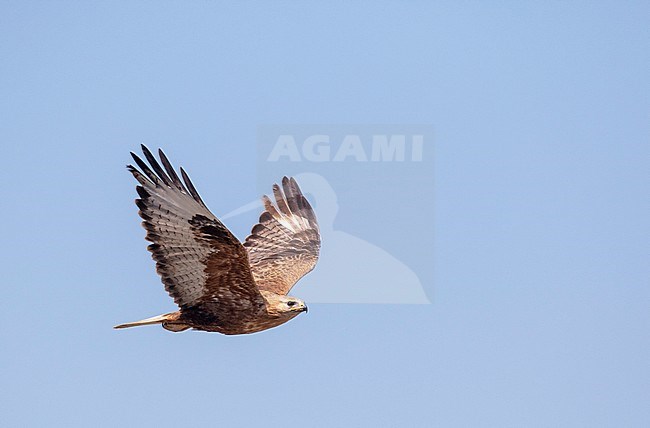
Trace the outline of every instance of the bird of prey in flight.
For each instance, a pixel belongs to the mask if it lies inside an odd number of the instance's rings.
[[[303,300],[286,295],[298,280],[313,269],[319,256],[320,244],[319,227],[313,210],[293,178],[283,177],[281,186],[273,185],[274,203],[268,196],[263,196],[264,210],[249,235],[242,244],[205,205],[185,171],[181,167],[182,182],[162,150],[158,151],[162,167],[144,144],[142,150],[149,165],[135,154],[131,154],[140,170],[131,165],[126,166],[140,184],[136,188],[139,198],[135,201],[147,233],[145,238],[152,243],[148,247],[166,290],[179,307],[178,311],[116,326],[122,328],[160,323],[166,330],[177,332],[192,329],[233,335],[252,333],[275,327],[288,321],[308,309]]]

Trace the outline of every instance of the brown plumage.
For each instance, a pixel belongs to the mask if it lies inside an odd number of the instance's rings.
[[[260,331],[280,325],[308,309],[304,302],[287,294],[298,280],[313,269],[317,261],[320,248],[320,237],[314,212],[293,178],[283,177],[282,188],[276,184],[273,188],[275,204],[267,197],[263,197],[265,209],[243,245],[208,209],[185,172],[181,167],[182,182],[163,152],[159,150],[162,167],[146,147],[141,147],[149,165],[132,152],[131,154],[140,170],[131,165],[126,166],[140,184],[136,189],[139,196],[136,200],[146,233],[146,239],[153,243],[147,247],[156,263],[156,269],[167,291],[179,307],[179,311],[116,326],[122,328],[159,323],[169,331],[183,331],[190,328],[227,334],[244,334]]]

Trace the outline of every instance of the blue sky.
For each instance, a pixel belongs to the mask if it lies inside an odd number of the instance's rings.
[[[648,167],[650,151],[649,4],[642,2],[327,2],[46,2],[4,1],[0,3],[0,135],[4,166],[0,172],[3,286],[0,370],[2,420],[7,426],[171,426],[175,425],[270,426],[567,426],[650,426],[650,323]],[[133,202],[134,184],[124,167],[140,144],[164,148],[175,164],[186,166],[207,204],[220,215],[257,197],[257,127],[263,124],[322,124],[428,124],[435,132],[434,184],[413,197],[431,216],[432,239],[420,240],[400,221],[388,222],[380,243],[385,247],[410,248],[419,262],[431,261],[424,286],[432,305],[310,304],[310,312],[277,329],[250,336],[231,337],[193,332],[173,334],[156,327],[114,332],[110,326],[174,309],[153,269]],[[346,232],[372,236],[362,223],[361,205],[346,212]],[[239,237],[247,235],[253,214],[227,222]]]

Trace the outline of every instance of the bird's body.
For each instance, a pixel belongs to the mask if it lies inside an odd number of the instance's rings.
[[[131,154],[143,173],[129,164],[128,169],[140,184],[136,189],[140,197],[136,202],[147,233],[146,239],[153,243],[148,248],[156,262],[156,267],[168,292],[180,307],[179,311],[116,326],[120,328],[161,323],[165,329],[176,332],[193,329],[233,335],[257,332],[281,325],[308,309],[303,301],[286,295],[294,284],[314,267],[319,256],[320,238],[315,214],[293,178],[284,177],[281,186],[273,185],[275,204],[267,197],[263,197],[265,209],[250,235],[243,244],[207,209],[184,170],[181,167],[182,183],[163,152],[159,151],[164,170],[145,146],[142,150],[154,171],[136,155]]]

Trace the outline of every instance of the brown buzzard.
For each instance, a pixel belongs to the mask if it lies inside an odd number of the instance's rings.
[[[119,325],[114,328],[122,328],[161,323],[164,329],[176,332],[193,329],[233,335],[252,333],[275,327],[308,310],[304,302],[287,294],[298,280],[313,269],[319,256],[320,240],[318,224],[313,210],[293,178],[283,177],[281,186],[273,185],[274,204],[267,196],[263,197],[264,211],[243,244],[208,210],[185,171],[181,168],[181,181],[164,153],[159,150],[162,167],[146,147],[141,147],[149,165],[132,152],[131,154],[140,170],[131,165],[126,166],[140,184],[136,189],[140,198],[136,200],[146,233],[146,239],[153,243],[148,246],[166,290],[181,310],[138,321]]]

